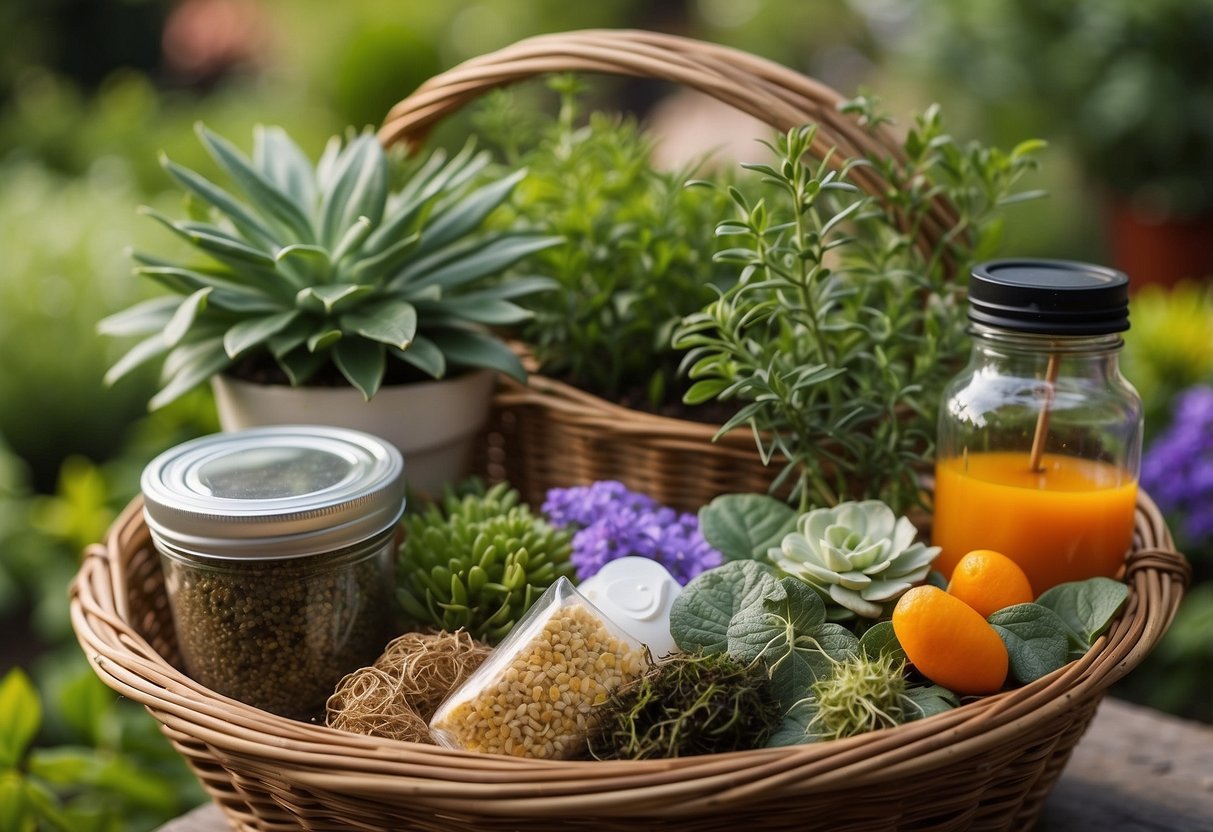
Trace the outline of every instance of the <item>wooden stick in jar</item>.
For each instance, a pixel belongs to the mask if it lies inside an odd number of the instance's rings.
[[[1054,395],[1054,387],[1058,376],[1060,360],[1058,354],[1052,353],[1048,360],[1045,381],[1046,385],[1045,400],[1038,416],[1030,456],[1030,470],[1034,472],[1042,472],[1041,461],[1048,432],[1051,411]]]

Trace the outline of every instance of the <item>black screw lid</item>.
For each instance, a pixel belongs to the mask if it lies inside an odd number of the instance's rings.
[[[1128,277],[1122,272],[1104,267],[1074,261],[1018,258],[990,261],[974,266],[969,286],[969,319],[977,323],[1020,332],[1072,336],[1110,334],[1129,329],[1128,294]]]

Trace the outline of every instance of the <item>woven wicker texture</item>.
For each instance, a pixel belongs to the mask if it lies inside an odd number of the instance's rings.
[[[715,426],[620,408],[553,379],[535,375],[527,387],[505,383],[494,404],[494,416],[482,443],[480,468],[493,482],[506,480],[520,491],[525,501],[540,504],[547,489],[615,478],[666,505],[693,511],[722,492],[765,492],[779,470],[762,464],[749,428],[739,428],[714,443]],[[837,111],[843,97],[829,87],[772,62],[739,51],[684,38],[644,31],[600,30],[540,36],[471,60],[431,79],[391,110],[378,134],[384,143],[418,143],[435,123],[493,89],[556,71],[579,71],[640,76],[673,82],[705,93],[782,131],[812,121],[820,126],[813,152],[819,157],[835,146],[844,158],[863,154],[901,158],[897,140],[883,127],[872,132]],[[951,227],[951,208],[937,200],[917,239],[928,249]],[[881,196],[887,187],[874,167],[859,167],[852,173],[855,183],[869,193]],[[704,229],[705,245],[711,245],[712,229]]]
[[[1134,668],[1163,637],[1191,574],[1152,502],[1142,493],[1126,575],[1132,593],[1124,613],[1084,658],[1027,687],[983,699],[921,722],[833,743],[664,761],[567,763],[499,758],[357,735],[281,718],[220,696],[182,674],[160,566],[137,500],[117,519],[104,544],[90,548],[72,591],[72,622],[85,653],[105,684],[147,707],[238,830],[527,830],[734,830],[740,820],[753,830],[996,830],[1029,828],[1107,687]],[[670,505],[693,509],[723,491],[763,490],[768,480],[747,433],[710,444],[711,428],[622,410],[548,379],[534,378],[529,388],[505,385],[497,397],[493,426],[482,452],[483,470],[514,482],[532,502],[549,486],[616,477]],[[821,123],[820,144],[897,152],[888,136],[862,131],[836,113],[837,94],[789,70],[733,50],[646,32],[586,32],[536,38],[462,65],[430,81],[392,111],[380,135],[386,143],[417,139],[442,117],[491,88],[550,71],[580,70],[652,76],[702,90],[781,129],[812,120]],[[925,241],[947,226],[947,207],[940,205]],[[863,181],[862,186],[878,193],[879,182]]]
[[[250,830],[555,830],[730,830],[742,817],[753,830],[1000,830],[1029,828],[1107,687],[1133,669],[1162,638],[1178,606],[1191,569],[1175,550],[1159,511],[1144,493],[1139,499],[1134,547],[1126,566],[1131,595],[1124,612],[1084,658],[1028,686],[982,699],[928,720],[832,743],[692,758],[638,762],[576,762],[526,761],[368,737],[281,718],[223,697],[191,680],[175,667],[175,641],[158,560],[137,499],[115,523],[104,544],[92,547],[72,588],[72,622],[86,655],[105,684],[147,707],[237,829]]]

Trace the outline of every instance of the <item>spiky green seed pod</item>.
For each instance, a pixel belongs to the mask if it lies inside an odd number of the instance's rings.
[[[405,516],[405,539],[399,551],[397,571],[397,597],[405,613],[417,623],[454,631],[463,627],[477,639],[494,645],[503,639],[544,590],[562,576],[572,578],[575,570],[569,561],[572,532],[556,529],[522,505],[518,493],[501,483],[482,495],[448,496],[441,506],[431,505],[422,512]]]
[[[808,725],[808,732],[822,739],[838,739],[880,729],[893,727],[907,721],[907,683],[904,673],[904,659],[886,652],[875,658],[860,654],[839,664],[831,677],[818,680],[810,687],[817,711]]]

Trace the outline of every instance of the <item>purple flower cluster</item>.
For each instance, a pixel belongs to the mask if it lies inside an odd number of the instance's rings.
[[[1165,513],[1178,515],[1182,520],[1182,532],[1192,543],[1213,542],[1213,387],[1192,387],[1176,399],[1172,425],[1153,442],[1144,458],[1141,483]]]
[[[555,526],[579,528],[572,541],[573,551],[571,557],[581,581],[595,574],[608,562],[626,556],[646,557],[662,564],[680,584],[685,584],[700,573],[721,564],[723,556],[707,544],[700,533],[696,516],[659,505],[648,496],[631,491],[618,481],[601,481],[588,486],[550,489],[541,510]]]

